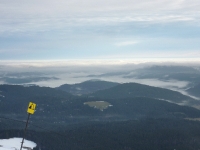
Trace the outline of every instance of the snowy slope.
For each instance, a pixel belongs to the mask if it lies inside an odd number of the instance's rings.
[[[12,138],[8,139],[0,139],[0,150],[20,150],[22,139],[23,138]],[[24,140],[24,142],[22,150],[30,150],[37,146],[36,143],[32,142],[33,141]]]

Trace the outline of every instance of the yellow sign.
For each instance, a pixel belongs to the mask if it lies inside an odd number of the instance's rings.
[[[30,102],[28,107],[27,112],[31,114],[34,114],[36,108],[36,104],[31,102]]]

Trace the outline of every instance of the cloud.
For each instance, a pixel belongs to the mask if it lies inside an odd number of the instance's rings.
[[[182,57],[200,57],[200,50],[196,50],[192,51],[193,50],[189,51],[183,52],[179,55]]]
[[[152,1],[146,0],[141,1],[133,0],[76,0],[45,0],[41,1],[37,0],[32,1],[20,0],[2,0],[0,6],[0,59],[64,59],[103,58],[112,55],[112,59],[115,55],[122,56],[136,56],[141,57],[152,56],[151,54],[158,56],[164,56],[155,54],[155,50],[160,52],[170,50],[185,48],[185,50],[198,50],[199,46],[198,42],[193,42],[193,36],[199,37],[200,29],[199,30],[200,18],[199,10],[200,6],[200,0],[194,0],[190,3],[186,0],[156,0]],[[181,42],[177,43],[174,39],[178,39],[181,37],[191,39],[192,42]],[[133,52],[132,46],[134,46],[134,51],[139,51],[139,55]],[[175,42],[168,40],[173,37]],[[173,57],[180,56],[177,52]],[[122,49],[126,47],[122,55]],[[157,39],[152,42],[151,38]],[[133,39],[139,39],[137,42]],[[142,44],[138,43],[142,40]],[[190,53],[190,56],[195,54]]]
[[[115,45],[121,47],[121,46],[125,46],[134,45],[138,43],[138,41],[125,41],[123,42],[115,43]]]
[[[34,31],[42,32],[60,29],[64,30],[66,27],[70,27],[84,25],[97,25],[101,24],[124,23],[132,22],[155,23],[172,22],[183,21],[188,22],[195,21],[199,21],[200,16],[198,10],[200,6],[200,2],[197,0],[189,3],[187,0],[179,0],[175,1],[171,0],[158,0],[152,1],[146,0],[142,1],[130,0],[120,0],[116,1],[112,0],[87,0],[83,1],[79,0],[61,0],[55,1],[51,0],[47,1],[48,0],[41,1],[37,0],[33,1],[26,1],[22,0],[16,1],[10,0],[12,1],[5,1],[1,2],[0,9],[0,32],[12,32],[10,33]]]
[[[146,0],[141,1],[133,0],[94,0],[83,0],[85,1],[79,0],[56,0],[58,1],[51,0],[47,0],[39,1],[41,0],[27,1],[23,0],[13,1],[15,0],[5,1],[5,0],[1,2],[2,11],[3,10],[7,10],[9,9],[16,12],[17,14],[24,13],[28,13],[28,15],[33,14],[40,14],[52,16],[56,14],[64,14],[66,15],[67,13],[71,15],[72,13],[76,14],[79,13],[78,15],[87,13],[91,14],[91,12],[106,12],[104,13],[113,12],[141,12],[139,13],[143,12],[170,11],[183,11],[185,10],[193,12],[199,10],[199,6],[200,4],[199,0],[193,0],[192,2],[188,2],[188,0],[156,0],[152,1]],[[17,6],[21,6],[20,8]]]

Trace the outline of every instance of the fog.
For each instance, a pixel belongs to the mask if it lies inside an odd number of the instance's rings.
[[[47,61],[23,62],[0,62],[0,84],[33,84],[41,86],[52,87],[57,87],[63,84],[73,84],[83,82],[87,80],[96,79],[121,83],[125,83],[132,82],[144,84],[152,86],[165,88],[180,92],[184,94],[184,95],[188,95],[185,89],[189,88],[195,82],[188,79],[184,80],[179,80],[171,78],[164,80],[156,77],[152,77],[140,78],[141,75],[147,74],[145,69],[155,65],[162,66],[188,66],[195,69],[200,78],[200,63],[192,61],[191,63],[185,62],[166,62],[156,61],[158,62],[138,61],[133,62],[127,61],[101,61],[88,61],[55,61],[51,62]],[[132,74],[136,74],[139,76],[126,77],[126,76]],[[151,72],[151,74],[156,75],[157,72]],[[142,72],[138,72],[138,69],[143,69]],[[18,83],[18,79],[21,81]]]

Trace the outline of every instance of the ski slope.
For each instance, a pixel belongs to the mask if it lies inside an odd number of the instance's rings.
[[[0,150],[20,150],[22,139],[23,138],[12,138],[8,139],[0,139]],[[37,143],[31,142],[33,141],[24,140],[24,142],[22,150],[31,150],[38,145],[35,144]]]

